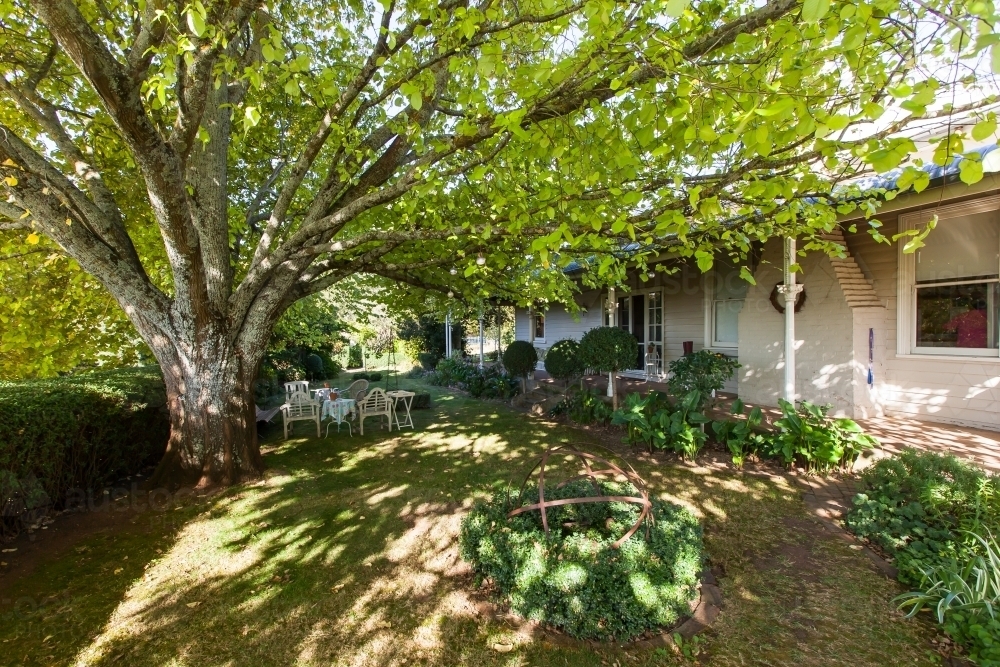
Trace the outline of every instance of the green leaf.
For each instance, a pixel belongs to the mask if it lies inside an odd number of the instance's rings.
[[[971,159],[968,157],[964,157],[959,164],[960,170],[960,180],[967,185],[971,185],[983,179],[983,165],[981,161],[977,159]]]
[[[712,253],[702,250],[695,251],[696,262],[699,269],[703,273],[708,271],[712,268],[714,261]]]
[[[810,23],[818,22],[828,11],[830,7],[830,0],[804,0],[801,16],[803,21]]]
[[[756,285],[756,282],[753,276],[747,267],[741,265],[740,270],[740,277],[747,282],[752,285]]]
[[[972,130],[972,138],[977,141],[983,141],[995,133],[997,128],[997,120],[995,114],[991,112],[988,118],[977,123]]]
[[[192,33],[199,38],[203,37],[206,31],[206,26],[204,18],[193,9],[187,12],[187,25]]]
[[[991,66],[993,73],[1000,74],[1000,43],[996,43],[991,48]]]
[[[690,0],[668,0],[666,7],[666,11],[667,15],[673,18],[680,18],[690,3]]]

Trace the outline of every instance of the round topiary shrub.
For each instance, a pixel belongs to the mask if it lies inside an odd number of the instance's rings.
[[[368,379],[372,382],[378,382],[382,380],[383,376],[382,372],[374,372],[370,373]]]
[[[611,373],[613,386],[615,374],[620,370],[636,365],[638,352],[638,341],[632,334],[618,327],[600,327],[589,330],[585,333],[580,342],[579,357],[584,366],[600,373]],[[613,403],[616,410],[618,406],[618,393],[615,389],[613,393]]]
[[[698,583],[702,565],[702,532],[696,517],[688,509],[653,498],[653,521],[647,538],[643,527],[616,548],[612,545],[638,521],[641,506],[627,502],[595,502],[548,507],[549,536],[544,533],[539,511],[531,511],[508,518],[507,514],[514,505],[508,491],[499,491],[488,501],[477,504],[463,521],[460,536],[461,556],[471,564],[478,577],[489,581],[502,601],[523,617],[549,624],[578,639],[627,640],[650,630],[671,626],[690,613],[689,603],[698,597]],[[591,480],[576,480],[559,487],[546,485],[546,501],[598,495]],[[628,482],[597,481],[602,495],[639,496],[637,489]],[[526,504],[538,501],[538,487],[527,486],[522,493]]]
[[[579,356],[579,343],[572,339],[565,339],[557,342],[549,349],[544,361],[546,370],[553,378],[564,380],[570,380],[582,376],[586,370]]]
[[[513,341],[503,353],[503,364],[509,373],[515,376],[524,377],[530,374],[535,370],[538,360],[537,353],[533,346],[527,341]]]
[[[580,342],[579,356],[582,363],[587,367],[603,373],[614,372],[636,365],[638,340],[629,332],[617,327],[599,327],[590,330],[585,333]]]

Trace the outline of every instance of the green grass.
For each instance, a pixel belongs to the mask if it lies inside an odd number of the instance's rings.
[[[9,599],[0,606],[0,664],[245,665],[565,665],[569,666],[666,665],[685,660],[663,651],[555,647],[520,631],[516,623],[491,621],[477,614],[468,571],[457,555],[457,531],[465,509],[490,490],[524,474],[542,449],[557,442],[592,443],[582,432],[534,420],[504,407],[433,389],[434,409],[415,413],[417,430],[388,434],[372,425],[364,437],[331,434],[329,439],[272,440],[267,448],[268,479],[165,510],[138,513],[123,531],[91,537],[71,551],[39,565],[29,577],[14,584]],[[689,505],[705,522],[708,557],[724,571],[725,609],[699,646],[702,665],[930,665],[929,630],[896,614],[889,602],[899,589],[874,571],[864,556],[813,524],[793,488],[787,482],[712,469],[634,461],[657,495]]]

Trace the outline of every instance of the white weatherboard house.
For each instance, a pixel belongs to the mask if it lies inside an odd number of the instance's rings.
[[[877,243],[866,231],[867,223],[847,217],[829,237],[845,246],[846,258],[837,259],[816,251],[799,258],[804,296],[795,315],[795,399],[833,405],[836,414],[858,418],[897,416],[1000,430],[1000,173],[1000,151],[994,145],[981,150],[987,173],[974,187],[957,182],[955,167],[931,169],[931,186],[920,193],[906,193],[884,203],[878,214],[885,237],[922,226],[936,214],[939,222],[919,251],[904,255],[901,243]],[[691,264],[682,264],[674,276],[657,272],[644,280],[633,270],[626,285],[615,290],[584,290],[576,299],[582,311],[575,317],[560,305],[516,310],[516,339],[532,341],[542,357],[549,346],[564,338],[580,339],[585,331],[604,324],[626,328],[638,338],[635,376],[643,377],[645,349],[652,343],[665,364],[683,355],[685,340],[696,350],[707,348],[736,357],[742,366],[728,388],[748,403],[774,406],[784,391],[785,319],[776,307],[785,305],[776,288],[782,281],[783,243],[777,238],[764,245],[753,268],[756,286],[739,279],[738,270],[719,264],[704,276]],[[858,222],[856,234],[848,231],[852,222]]]

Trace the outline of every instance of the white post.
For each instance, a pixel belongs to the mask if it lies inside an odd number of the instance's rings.
[[[618,326],[617,315],[617,302],[614,288],[609,288],[608,293],[608,305],[610,316],[610,326]],[[607,389],[606,395],[613,398],[614,394],[614,374],[609,372],[608,388]]]
[[[451,349],[452,345],[451,336],[451,316],[450,311],[446,314],[445,331],[445,357],[449,359],[451,358]]]
[[[479,365],[480,369],[484,368],[484,321],[481,315],[479,318]]]
[[[785,243],[783,268],[784,272],[784,284],[779,286],[779,293],[783,294],[785,310],[784,315],[785,328],[784,343],[784,379],[783,398],[791,403],[795,403],[796,391],[795,367],[796,365],[794,313],[797,296],[802,289],[801,285],[796,284],[796,274],[791,269],[791,265],[795,264],[796,244],[794,237],[786,237]]]

